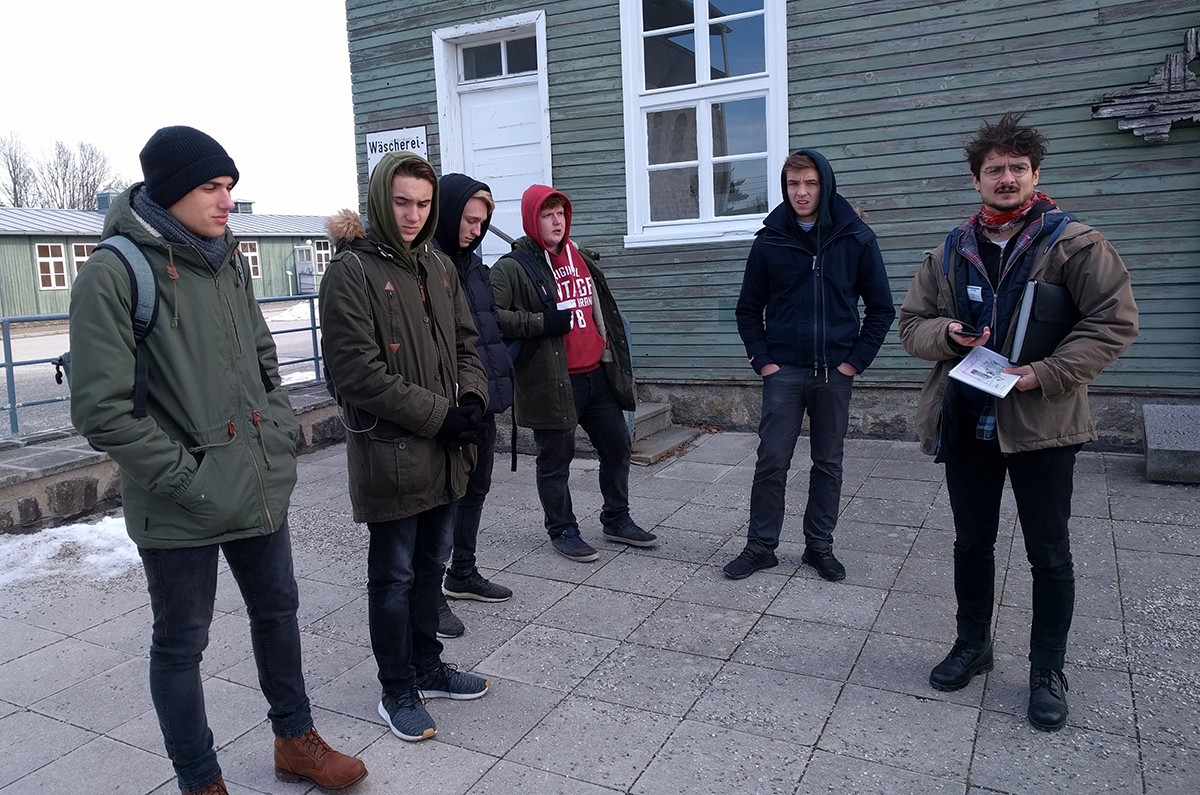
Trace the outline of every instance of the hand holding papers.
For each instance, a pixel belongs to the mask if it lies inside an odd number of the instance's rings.
[[[1003,372],[1004,368],[1011,366],[1007,358],[989,349],[982,347],[974,347],[961,362],[950,371],[950,377],[1000,398],[1006,397],[1021,376]]]

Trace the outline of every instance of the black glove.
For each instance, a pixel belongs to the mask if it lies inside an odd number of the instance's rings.
[[[464,436],[474,436],[478,434],[477,427],[482,414],[481,409],[475,405],[450,407],[441,426],[435,435],[436,439],[444,443],[459,444],[465,441]]]
[[[574,312],[571,310],[549,310],[543,313],[544,323],[544,327],[543,334],[547,336],[561,336],[567,334],[571,329],[572,320]]]

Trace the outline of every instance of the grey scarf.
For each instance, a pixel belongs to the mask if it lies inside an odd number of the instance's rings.
[[[132,200],[132,208],[140,217],[172,244],[196,247],[215,274],[229,255],[230,248],[224,235],[213,237],[200,237],[187,230],[169,211],[163,208],[151,199],[145,189],[139,189],[134,194]]]

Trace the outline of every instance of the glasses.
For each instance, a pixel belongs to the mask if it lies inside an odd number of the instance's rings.
[[[1029,173],[1031,169],[1029,165],[1021,163],[1015,163],[1007,166],[1001,165],[993,165],[982,169],[982,173],[988,178],[993,180],[1001,178],[1007,169],[1014,177],[1019,179]]]

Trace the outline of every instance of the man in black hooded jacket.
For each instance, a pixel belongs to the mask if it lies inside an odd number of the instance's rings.
[[[853,379],[873,361],[896,314],[884,265],[874,233],[836,190],[835,176],[827,160],[815,150],[801,150],[786,159],[781,176],[784,199],[768,216],[751,249],[736,310],[737,326],[752,366],[763,378],[763,401],[757,464],[752,489],[747,546],[724,570],[729,579],[741,579],[778,563],[775,553],[783,524],[787,475],[805,412],[809,415],[812,466],[803,525],[806,547],[802,560],[827,580],[843,580],[846,571],[833,555],[832,544],[841,493],[843,451]],[[859,299],[865,305],[865,318],[860,320]]]
[[[439,181],[439,215],[432,245],[454,262],[478,335],[476,347],[488,380],[488,408],[482,419],[487,431],[478,447],[478,462],[470,474],[465,495],[457,501],[454,523],[452,557],[444,580],[439,608],[438,635],[456,638],[466,630],[446,603],[445,597],[491,602],[507,601],[512,595],[511,589],[483,578],[476,566],[476,544],[484,501],[490,489],[496,436],[495,415],[504,411],[513,404],[513,363],[501,334],[488,268],[477,251],[489,228],[495,204],[488,185],[463,174],[444,174]]]

